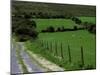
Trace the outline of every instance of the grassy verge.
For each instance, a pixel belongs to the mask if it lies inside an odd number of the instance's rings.
[[[32,56],[28,51],[26,51],[30,57],[32,59],[34,59],[32,61],[39,65],[39,66],[43,68],[43,70],[48,71],[49,71],[51,70],[45,67],[41,64],[34,58]]]
[[[41,55],[50,61],[60,66],[61,67],[66,68],[64,69],[68,71],[69,70],[78,70],[87,69],[82,67],[81,68],[81,63],[79,62],[78,64],[74,63],[70,63],[69,61],[61,59],[58,59],[58,58],[53,55],[55,54],[49,53],[51,52],[47,50],[42,47],[39,46],[39,42],[37,40],[35,41],[27,41],[25,45],[26,45],[27,49],[34,53],[40,54]]]

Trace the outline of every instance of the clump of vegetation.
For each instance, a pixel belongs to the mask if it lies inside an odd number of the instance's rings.
[[[54,27],[50,26],[45,29],[41,30],[41,32],[55,32],[55,31]]]
[[[41,30],[41,32],[60,32],[71,31],[82,30],[84,28],[78,28],[77,26],[73,26],[73,28],[64,28],[64,26],[60,27],[57,27],[57,29],[53,28],[55,27],[50,26],[45,29]]]
[[[50,26],[47,28],[48,33],[49,32],[54,32],[55,31],[54,27]]]
[[[76,30],[78,29],[77,26],[74,26],[73,29]]]
[[[73,17],[70,19],[76,23],[76,24],[81,25],[84,27],[81,29],[86,29],[87,30],[91,33],[97,34],[96,33],[96,25],[90,22],[82,22],[79,18],[75,17]],[[77,26],[73,26],[75,27],[72,29],[77,30]]]
[[[36,39],[38,35],[38,32],[36,30],[36,25],[35,21],[31,21],[29,16],[24,14],[23,16],[21,15],[17,16],[19,15],[16,16],[16,14],[13,18],[13,22],[12,20],[13,24],[12,22],[13,26],[12,24],[12,30],[15,35],[16,37],[17,35],[18,41],[25,41],[31,39]]]
[[[72,21],[76,22],[75,23],[80,25],[82,23],[80,19],[76,17],[72,17],[72,19],[71,17]]]
[[[87,30],[91,33],[97,34],[96,33],[96,25],[92,23],[84,22],[83,24],[86,30]]]

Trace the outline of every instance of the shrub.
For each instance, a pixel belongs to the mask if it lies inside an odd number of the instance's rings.
[[[61,28],[59,26],[56,31],[61,31]]]
[[[51,26],[47,28],[47,31],[50,32],[54,32],[55,31],[54,27]]]
[[[36,25],[35,21],[32,21],[28,18],[30,17],[27,17],[23,16],[25,17],[20,17],[20,18],[16,16],[17,17],[14,17],[12,25],[12,28],[15,28],[11,30],[13,31],[13,33],[18,37],[19,37],[20,40],[18,41],[24,41],[30,38],[34,38],[33,39],[37,38],[38,34],[36,30]]]
[[[78,29],[76,25],[75,27],[74,25],[73,30],[77,30]]]
[[[72,17],[72,21],[73,21],[77,24],[81,24],[82,23],[80,19],[76,17]]]
[[[76,24],[81,24],[82,23],[81,20],[77,19],[75,21]]]

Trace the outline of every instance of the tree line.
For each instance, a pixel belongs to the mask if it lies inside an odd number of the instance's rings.
[[[87,22],[83,22],[77,17],[73,17],[71,18],[72,20],[73,21],[77,24],[83,26],[83,28],[90,32],[91,33],[96,34],[96,25],[92,23]]]
[[[47,27],[46,29],[42,29],[41,31],[42,33],[49,32],[60,32],[71,31],[75,31],[84,29],[85,28],[74,26],[72,27],[74,28],[66,28],[63,26],[55,28],[52,26]]]
[[[88,30],[90,33],[93,33],[96,34],[96,25],[92,23],[89,23],[89,22],[83,22],[77,17],[70,14],[69,15],[66,15],[66,14],[59,14],[59,15],[58,14],[55,14],[56,15],[48,14],[48,13],[38,12],[39,13],[31,12],[32,13],[26,14],[26,13],[24,13],[26,16],[24,16],[29,18],[42,18],[42,19],[59,19],[60,18],[60,19],[70,19],[75,22],[75,24],[77,24],[77,25],[81,25],[83,28],[78,28],[77,26],[73,26],[73,29],[64,29],[64,28],[63,29],[59,27],[57,29],[58,29],[58,31],[73,31],[73,30],[85,29]],[[54,32],[54,29],[53,26],[51,26],[44,30],[42,30],[42,32],[46,32],[47,31],[47,32]],[[62,27],[64,27],[62,26]]]

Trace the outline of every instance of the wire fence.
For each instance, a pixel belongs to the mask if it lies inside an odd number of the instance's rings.
[[[51,55],[52,54],[55,58],[56,57],[60,60],[65,60],[66,59],[66,55],[64,54],[67,54],[68,62],[73,63],[72,60],[73,53],[72,55],[71,51],[72,53],[71,48],[72,47],[68,44],[66,44],[67,48],[67,49],[63,47],[66,47],[64,46],[65,44],[66,43],[55,41],[50,41],[40,40],[40,46],[45,50],[49,51]],[[84,50],[82,45],[80,48],[79,46],[80,50],[80,53],[79,51],[80,55],[79,57],[83,67],[85,65],[84,60],[85,62],[84,57]],[[68,53],[65,53],[65,49],[66,49],[66,52]]]

